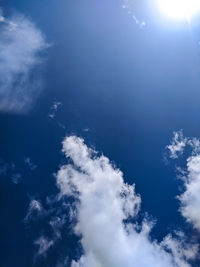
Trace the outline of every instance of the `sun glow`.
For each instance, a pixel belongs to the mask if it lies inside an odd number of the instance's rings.
[[[200,12],[200,0],[158,0],[161,10],[168,16],[174,19],[180,19],[178,20],[186,19],[188,20],[193,16]]]

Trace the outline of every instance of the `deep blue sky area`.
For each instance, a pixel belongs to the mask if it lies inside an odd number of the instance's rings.
[[[76,0],[24,0],[8,1],[1,0],[0,4],[6,14],[18,11],[34,21],[51,45],[45,53],[45,63],[42,70],[44,81],[44,88],[31,110],[26,114],[18,114],[0,113],[0,156],[5,162],[14,163],[21,176],[21,180],[19,184],[12,183],[9,173],[0,176],[0,206],[1,212],[0,229],[0,266],[5,267],[24,267],[33,266],[35,249],[33,242],[38,225],[31,228],[24,225],[23,220],[26,214],[30,199],[33,196],[44,201],[47,196],[56,193],[55,179],[53,175],[58,169],[63,159],[61,142],[65,136],[73,134],[83,137],[86,143],[105,155],[122,170],[126,182],[136,184],[136,190],[142,197],[142,213],[147,212],[158,221],[151,234],[159,241],[168,233],[169,229],[182,227],[190,232],[189,227],[178,212],[178,202],[175,197],[179,192],[179,182],[176,177],[174,162],[166,164],[164,157],[166,144],[168,145],[174,131],[182,129],[186,136],[200,136],[200,93],[200,48],[198,44],[200,36],[198,21],[194,21],[192,31],[187,24],[169,21],[161,15],[153,4],[135,8],[140,18],[146,21],[147,25],[141,28],[136,24],[120,1]],[[34,266],[55,266],[57,255],[65,250],[73,259],[77,249],[75,237],[66,234],[66,238],[47,259],[36,262]],[[62,103],[56,114],[56,118],[51,120],[48,115],[54,100]],[[24,157],[30,157],[38,168],[31,172],[24,164]]]

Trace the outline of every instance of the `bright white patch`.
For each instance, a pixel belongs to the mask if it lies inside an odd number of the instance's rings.
[[[193,16],[197,14],[200,10],[200,1],[198,0],[158,0],[159,5],[162,11],[168,16],[175,19],[189,19]]]
[[[187,159],[187,166],[186,171],[179,167],[177,167],[177,171],[179,171],[179,178],[182,178],[184,185],[184,191],[181,195],[177,196],[180,201],[180,211],[183,217],[197,229],[200,230],[200,212],[199,214],[200,208],[200,140],[196,138],[192,138],[184,137],[182,130],[181,131],[175,132],[171,144],[167,146],[170,152],[170,158],[174,159],[178,158],[178,156],[182,155],[184,150],[186,146],[191,149],[192,147],[191,155]]]
[[[104,155],[97,157],[97,152],[87,147],[82,139],[75,136],[70,136],[65,139],[63,143],[63,151],[70,160],[71,164],[62,166],[57,174],[57,183],[60,190],[60,197],[68,196],[74,199],[73,207],[75,208],[74,216],[76,220],[76,224],[74,228],[75,233],[80,236],[83,253],[80,259],[71,263],[71,267],[140,267],[190,267],[188,260],[194,258],[197,252],[197,247],[189,244],[185,244],[183,235],[173,239],[172,235],[167,235],[161,243],[151,239],[150,234],[153,222],[145,218],[142,223],[137,222],[137,215],[139,211],[141,199],[135,192],[135,186],[126,184],[124,181],[122,172],[114,167]]]
[[[138,6],[135,1],[131,0],[122,0],[122,8],[127,9],[129,16],[130,14],[132,18],[139,27],[142,28],[146,26],[146,22],[143,20],[139,19],[137,15],[135,14],[139,12],[136,12],[137,8],[136,7]]]
[[[188,176],[186,177],[185,184],[185,192],[181,195],[178,197],[181,203],[181,207],[180,210],[182,214],[190,224],[191,222],[195,228],[199,230],[200,230],[200,212],[199,214],[200,206],[200,155],[195,155],[197,156],[192,156],[187,159],[187,166]]]

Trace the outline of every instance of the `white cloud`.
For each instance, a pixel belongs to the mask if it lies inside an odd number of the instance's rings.
[[[180,210],[182,214],[186,219],[189,222],[193,224],[196,229],[200,230],[200,155],[195,155],[197,156],[192,156],[187,159],[187,168],[188,174],[185,178],[185,184],[184,182],[185,190],[183,194],[182,194],[178,197],[181,203],[181,207]]]
[[[192,149],[192,154],[195,155],[199,154],[200,152],[200,140],[195,137],[194,138],[190,138],[190,140],[188,137],[188,144]]]
[[[16,14],[8,18],[3,16],[0,9],[0,87],[0,111],[7,112],[24,112],[30,109],[34,101],[38,95],[42,87],[42,80],[39,71],[39,67],[42,62],[40,52],[44,51],[48,46],[42,33],[30,20],[21,15]]]
[[[170,154],[170,158],[174,158],[172,159],[178,158],[178,156],[182,154],[186,145],[188,140],[183,135],[183,134],[182,130],[178,131],[173,133],[173,137],[170,145],[167,146],[168,151],[169,149]]]
[[[196,244],[192,245],[192,246],[186,242],[184,234],[181,232],[177,232],[177,236],[181,237],[178,239],[173,238],[171,234],[168,234],[164,239],[162,242],[162,246],[164,246],[167,250],[171,252],[173,257],[175,261],[175,266],[186,267],[184,266],[189,266],[189,265],[186,261],[190,259],[195,259],[197,255],[198,249],[198,245]],[[185,259],[185,263],[183,260],[181,259]]]
[[[171,145],[167,146],[170,151],[170,157],[174,159],[183,153],[184,148],[187,146],[191,148],[190,154],[187,159],[187,163],[186,170],[184,170],[180,167],[176,168],[179,173],[178,177],[181,178],[184,184],[184,190],[182,194],[178,198],[180,201],[180,210],[183,217],[197,229],[200,230],[200,140],[196,138],[189,138],[184,137],[182,131],[174,132],[174,137]]]
[[[73,136],[66,138],[63,142],[63,151],[73,164],[63,165],[57,174],[57,183],[60,190],[60,197],[65,196],[70,196],[74,198],[74,204],[77,210],[74,213],[77,222],[74,228],[75,233],[81,237],[81,242],[84,252],[78,261],[72,261],[71,267],[128,267],[152,267],[187,267],[191,265],[187,261],[194,258],[198,247],[190,245],[186,246],[181,235],[175,238],[169,235],[160,243],[150,238],[150,232],[153,225],[152,220],[144,219],[141,225],[137,222],[137,215],[139,211],[141,199],[135,192],[135,186],[126,184],[123,179],[123,175],[121,171],[115,168],[106,157],[97,155],[95,151],[88,148],[80,138]]]

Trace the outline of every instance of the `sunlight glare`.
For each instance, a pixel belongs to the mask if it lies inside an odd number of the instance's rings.
[[[187,20],[191,19],[191,17],[197,14],[200,10],[200,0],[158,0],[161,10],[168,16],[174,19],[187,19]]]

